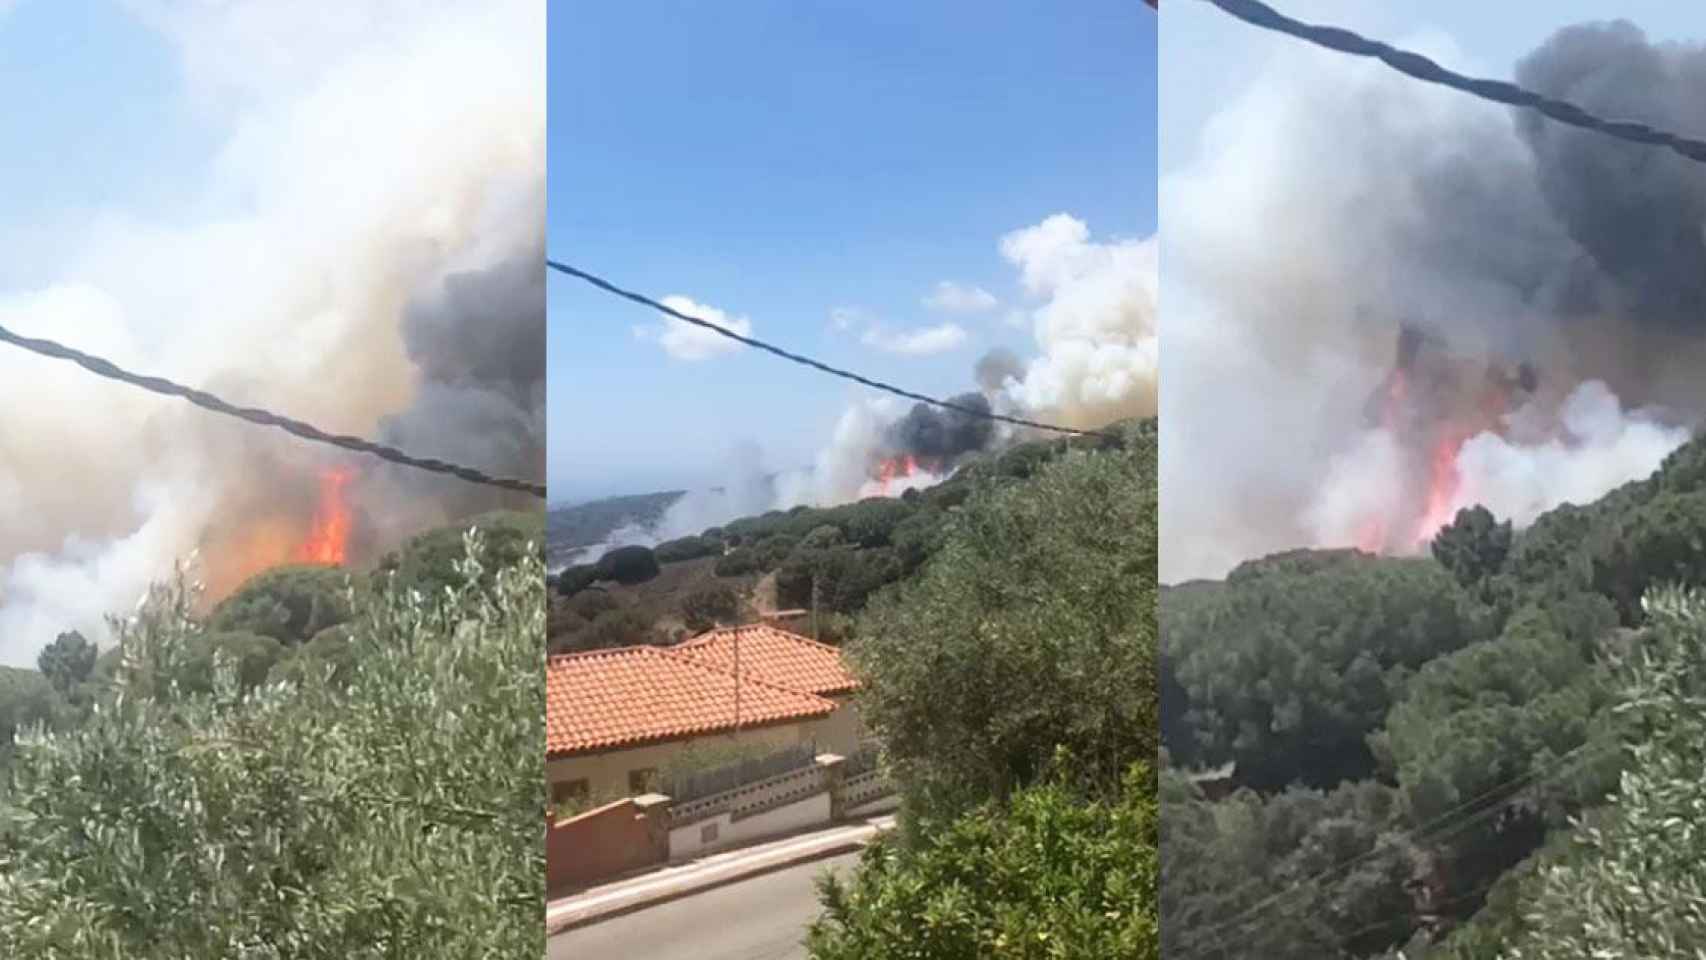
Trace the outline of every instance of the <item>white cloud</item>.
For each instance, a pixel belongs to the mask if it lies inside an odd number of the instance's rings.
[[[682,361],[697,362],[735,351],[741,347],[737,342],[707,329],[673,318],[668,318],[658,324],[637,326],[632,329],[635,337],[644,341],[657,343],[671,357]],[[742,317],[730,317],[722,310],[698,303],[684,296],[672,295],[660,301],[666,306],[683,314],[697,318],[743,336],[751,337],[753,328],[749,319]]]
[[[947,323],[913,330],[892,332],[874,324],[863,336],[863,342],[867,345],[886,352],[914,356],[930,355],[950,351],[959,347],[969,338],[967,332],[957,324]]]
[[[960,314],[989,312],[999,307],[1000,302],[994,295],[979,287],[961,285],[951,281],[941,281],[930,294],[923,299],[924,305],[935,311]]]
[[[848,306],[840,306],[831,309],[830,314],[831,325],[836,330],[842,332],[848,332],[861,325],[870,325],[872,321],[864,310],[858,307]]]

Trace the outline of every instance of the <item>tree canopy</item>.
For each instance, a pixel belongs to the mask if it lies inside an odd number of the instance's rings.
[[[1062,448],[1061,456],[1029,462],[1023,479],[990,474],[969,486],[938,546],[916,575],[875,593],[863,612],[848,651],[865,685],[859,697],[863,717],[884,743],[884,761],[905,796],[903,830],[871,849],[853,880],[823,886],[825,913],[808,938],[814,958],[1158,958],[1155,783],[1149,762],[1156,754],[1156,443],[1153,423],[1131,424],[1125,444],[1103,449]]]
[[[860,703],[865,720],[882,736],[889,760],[914,804],[933,810],[952,810],[1012,791],[1034,779],[1058,747],[1070,749],[1085,784],[1117,784],[1131,761],[1154,757],[1156,748],[1156,573],[1154,440],[1152,432],[1121,452],[1071,454],[1049,464],[1022,484],[993,486],[975,493],[961,509],[944,544],[919,575],[875,596],[861,619],[848,653],[865,686]]]
[[[1193,959],[1347,956],[1441,960],[1512,958],[1690,956],[1706,938],[1682,904],[1699,901],[1706,882],[1684,824],[1698,818],[1704,642],[1700,601],[1664,585],[1706,586],[1706,440],[1697,438],[1673,453],[1653,476],[1615,489],[1593,503],[1560,505],[1520,532],[1482,508],[1465,509],[1433,542],[1430,556],[1395,561],[1349,551],[1297,551],[1246,563],[1222,581],[1178,585],[1162,591],[1162,721],[1168,767],[1162,772],[1163,924]]]

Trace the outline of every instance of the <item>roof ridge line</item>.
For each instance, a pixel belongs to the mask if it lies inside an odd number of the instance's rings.
[[[702,644],[717,635],[744,630],[760,629],[782,635],[790,641],[807,645],[838,654],[842,653],[842,648],[821,641],[765,622],[713,628],[674,645],[676,648]]]
[[[678,653],[671,648],[653,648],[659,654],[680,663],[688,664],[694,667],[734,680],[738,683],[748,683],[808,698],[829,704],[832,708],[839,706],[834,701],[815,693],[793,687],[747,673],[736,674],[732,669],[727,669]]]

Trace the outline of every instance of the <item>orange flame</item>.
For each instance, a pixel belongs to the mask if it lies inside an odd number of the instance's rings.
[[[878,464],[876,481],[882,496],[888,496],[894,480],[910,476],[918,471],[919,466],[915,458],[910,454],[904,454],[885,459]]]
[[[352,476],[347,469],[330,469],[322,472],[320,479],[320,495],[310,533],[298,550],[296,558],[298,562],[327,565],[342,565],[346,559],[347,542],[351,524],[350,512],[346,498],[346,487]]]
[[[1419,545],[1428,542],[1443,528],[1453,521],[1455,502],[1461,483],[1457,457],[1468,437],[1463,432],[1455,431],[1443,437],[1435,445],[1430,455],[1426,506],[1418,525],[1414,539]]]

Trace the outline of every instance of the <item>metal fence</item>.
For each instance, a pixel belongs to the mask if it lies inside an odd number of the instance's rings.
[[[766,755],[748,758],[712,768],[667,774],[659,785],[659,792],[669,796],[673,802],[679,804],[722,793],[815,764],[818,749],[815,741],[781,749]]]
[[[863,744],[855,753],[845,759],[844,770],[844,775],[849,778],[877,769],[880,761],[880,746],[873,743]]]

